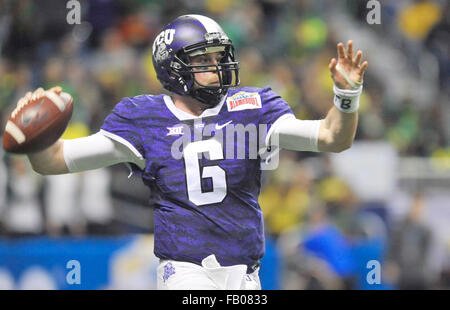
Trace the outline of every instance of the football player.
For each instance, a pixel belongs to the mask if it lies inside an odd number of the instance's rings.
[[[72,173],[127,162],[133,172],[139,174],[156,198],[154,215],[155,227],[155,254],[160,260],[158,271],[158,289],[261,289],[258,273],[259,260],[264,256],[263,216],[258,202],[262,162],[274,158],[275,150],[281,148],[300,151],[340,152],[352,146],[357,126],[359,99],[362,89],[363,76],[368,64],[362,61],[362,51],[354,53],[352,41],[348,41],[347,50],[341,42],[337,46],[337,59],[330,60],[329,67],[334,83],[334,103],[323,120],[297,120],[288,104],[270,88],[239,87],[239,67],[232,42],[215,20],[199,15],[185,15],[177,18],[162,29],[153,44],[153,64],[159,80],[170,95],[141,95],[121,100],[105,120],[99,132],[88,137],[71,140],[59,140],[44,151],[27,155],[35,171],[42,174]],[[246,145],[241,147],[234,137],[238,126],[255,129],[258,137],[265,135],[265,139],[256,139],[250,135],[240,141]],[[251,145],[272,155],[263,158],[261,153],[252,157]],[[42,96],[43,90],[39,89],[33,94],[29,93],[23,100]],[[237,147],[245,155],[238,158],[233,147]],[[180,138],[188,138],[188,143],[178,144]],[[58,87],[50,90],[58,94],[62,91]],[[178,150],[182,157],[173,156]],[[225,132],[234,128],[230,136]],[[226,143],[218,137],[227,137]]]

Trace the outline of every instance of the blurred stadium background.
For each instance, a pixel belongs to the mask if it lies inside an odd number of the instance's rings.
[[[335,45],[351,38],[369,61],[360,108],[360,121],[354,146],[341,154],[298,153],[282,151],[279,169],[265,174],[260,201],[264,213],[267,237],[266,254],[262,261],[261,278],[264,289],[450,289],[450,205],[449,2],[444,0],[381,0],[381,24],[367,24],[367,1],[299,0],[295,1],[279,0],[244,1],[238,0],[81,0],[81,25],[69,25],[66,20],[68,1],[0,0],[0,122],[2,130],[18,99],[31,89],[60,85],[74,97],[76,103],[72,122],[63,137],[70,139],[96,132],[107,114],[122,97],[163,92],[153,70],[150,47],[153,39],[161,27],[176,16],[191,13],[204,14],[217,20],[234,41],[241,67],[242,84],[261,87],[269,85],[287,101],[299,118],[316,119],[324,117],[333,97],[328,62],[336,54]],[[149,192],[138,178],[130,177],[124,164],[79,174],[43,177],[34,173],[24,156],[9,156],[0,150],[0,289],[78,289],[155,288],[156,259],[153,255],[153,209],[148,203]],[[66,280],[69,260],[78,260],[81,265],[81,285],[69,285]],[[372,284],[367,278],[374,260],[381,265],[381,282]]]

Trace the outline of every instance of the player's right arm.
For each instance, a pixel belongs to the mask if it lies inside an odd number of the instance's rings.
[[[78,172],[101,168],[120,163],[133,163],[142,169],[145,165],[145,161],[142,156],[131,150],[127,145],[116,140],[108,137],[101,131],[87,137],[69,140],[61,139],[57,140],[54,144],[42,151],[34,153],[28,153],[27,156],[31,164],[34,171],[43,175],[53,175]],[[19,101],[18,106],[24,100],[28,100],[35,96],[39,96],[43,89],[38,89],[33,93],[29,92]],[[58,94],[62,91],[58,86],[50,90]]]
[[[125,145],[104,135],[101,131],[89,136],[68,140],[60,139],[52,146],[40,152],[27,154],[34,171],[43,175],[52,175],[78,172],[96,169],[105,167],[120,163],[133,163],[142,169],[145,167],[145,161],[142,157],[138,156]]]
[[[31,164],[34,171],[38,173],[43,175],[47,175],[62,174],[69,173],[67,166],[64,159],[63,152],[64,141],[60,138],[58,141],[48,148],[40,152],[26,154]]]

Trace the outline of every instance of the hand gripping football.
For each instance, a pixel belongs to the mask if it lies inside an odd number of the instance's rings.
[[[73,109],[73,98],[67,93],[62,93],[59,95],[52,91],[45,91],[42,96],[29,99],[22,105],[17,107],[11,115],[6,125],[3,137],[3,148],[8,152],[19,154],[23,154],[37,152],[41,151],[50,146],[58,140],[64,132],[71,118]]]

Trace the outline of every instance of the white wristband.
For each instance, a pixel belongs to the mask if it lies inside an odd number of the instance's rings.
[[[357,89],[353,90],[349,90],[337,88],[334,84],[333,89],[335,95],[334,98],[334,104],[339,111],[346,113],[352,113],[358,110],[359,106],[359,99],[362,92],[362,85]]]

